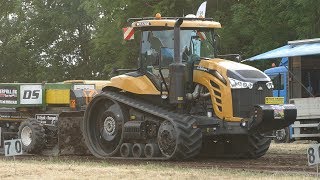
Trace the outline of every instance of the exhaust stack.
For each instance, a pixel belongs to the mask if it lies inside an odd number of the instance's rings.
[[[170,64],[169,67],[170,80],[169,97],[170,103],[179,105],[178,106],[178,107],[182,107],[181,105],[185,103],[186,96],[185,83],[185,75],[186,65],[182,63],[182,60],[180,50],[180,27],[183,22],[183,18],[182,20],[181,18],[176,21],[174,28],[174,63]]]

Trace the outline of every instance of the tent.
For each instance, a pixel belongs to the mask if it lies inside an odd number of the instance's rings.
[[[265,59],[269,59],[287,57],[300,56],[313,55],[320,54],[320,38],[316,38],[318,39],[314,39],[295,41],[290,41],[287,43],[289,44],[282,47],[263,53],[247,59],[243,61],[252,61]]]

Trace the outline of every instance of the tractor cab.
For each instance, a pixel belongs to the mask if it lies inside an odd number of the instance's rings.
[[[187,71],[185,74],[192,83],[192,72],[195,63],[200,62],[200,57],[212,58],[216,57],[216,53],[215,28],[221,28],[220,23],[214,21],[210,18],[197,18],[193,15],[189,15],[184,18],[176,18],[162,17],[158,14],[153,18],[133,18],[128,20],[136,20],[130,26],[136,31],[141,31],[141,35],[139,71],[144,74],[146,74],[149,78],[161,92],[164,90],[168,92],[169,76],[169,65],[175,62],[175,56],[179,56],[178,58],[182,63],[186,65]],[[174,32],[174,27],[177,19],[181,19],[183,21],[179,28],[179,40],[175,41],[176,36]],[[179,48],[175,47],[175,43],[179,43]]]

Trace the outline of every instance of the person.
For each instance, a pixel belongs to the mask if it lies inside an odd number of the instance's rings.
[[[163,47],[163,46],[159,38],[155,36],[155,33],[151,31],[150,32],[150,36],[149,40],[151,45],[151,49],[154,49],[156,53],[157,52],[160,52],[160,48]]]
[[[150,44],[150,48],[147,52],[147,54],[151,60],[151,64],[149,64],[153,66],[155,65],[159,65],[159,59],[158,55],[160,54],[160,48],[163,46],[159,38],[157,37],[156,36],[154,32],[150,31],[149,33],[149,37],[148,39]]]

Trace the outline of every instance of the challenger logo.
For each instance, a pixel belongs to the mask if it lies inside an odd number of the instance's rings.
[[[206,68],[201,66],[199,66],[195,69],[207,72],[208,72],[210,71]]]

